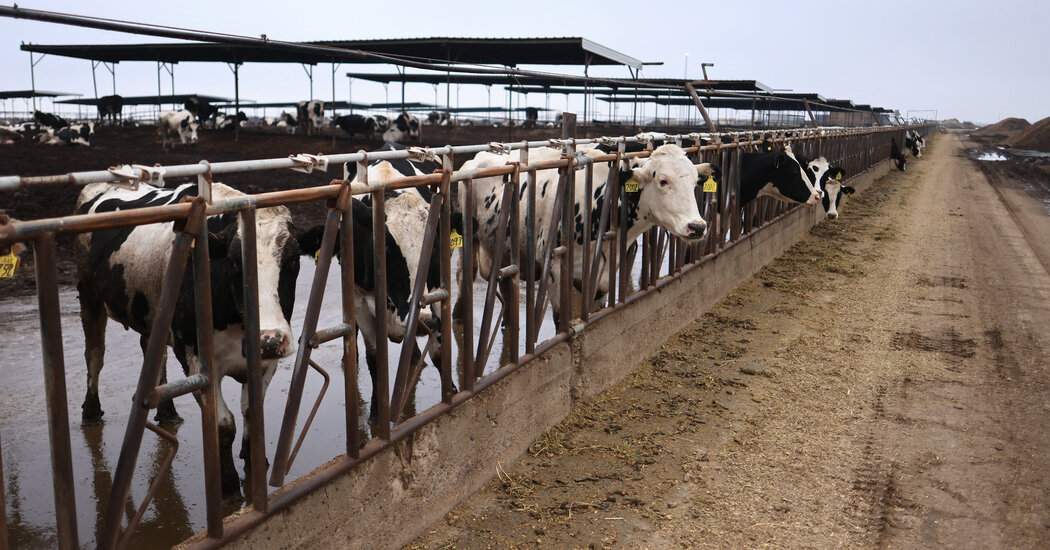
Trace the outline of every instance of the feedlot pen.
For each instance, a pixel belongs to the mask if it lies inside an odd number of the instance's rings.
[[[615,168],[607,182],[593,182],[592,163],[618,164],[632,156],[646,157],[655,146],[653,136],[555,140],[229,162],[164,167],[164,179],[197,178],[200,195],[190,203],[125,211],[0,224],[0,247],[24,240],[33,246],[37,302],[0,303],[3,313],[22,322],[0,349],[18,370],[3,377],[21,388],[39,388],[0,406],[0,458],[18,457],[17,462],[1,461],[0,545],[78,547],[91,541],[101,548],[171,545],[202,529],[185,546],[332,544],[385,547],[406,542],[493,476],[498,462],[517,458],[537,436],[566,415],[573,401],[599,393],[617,381],[675,331],[779,253],[824,215],[819,207],[793,206],[763,197],[741,211],[737,203],[742,154],[759,146],[749,134],[718,136],[724,143],[695,146],[701,135],[660,136],[683,146],[694,162],[720,165],[723,179],[712,193],[698,186],[695,197],[711,230],[700,242],[686,243],[653,228],[632,244],[616,222],[627,214]],[[198,280],[210,270],[204,216],[238,212],[246,235],[254,234],[256,209],[309,202],[326,204],[325,236],[315,265],[304,261],[292,329],[300,336],[293,364],[280,366],[265,406],[259,380],[259,349],[249,349],[249,408],[253,464],[243,483],[246,502],[223,502],[220,488],[214,377],[173,375],[166,387],[154,388],[177,292],[183,276]],[[127,339],[123,382],[112,357],[101,384],[123,392],[108,404],[110,430],[81,426],[67,404],[67,379],[75,397],[83,387],[76,292],[58,286],[55,237],[103,229],[175,221],[174,246],[165,278],[166,298],[157,308],[152,355],[141,364],[135,340],[110,322],[110,348]],[[360,354],[353,306],[353,225],[346,214],[352,196],[371,194],[376,243],[384,242],[384,191],[424,185],[432,190],[422,258],[438,255],[442,284],[428,293],[416,286],[408,333],[413,334],[423,305],[441,304],[441,334],[453,335],[454,345],[444,346],[437,369],[423,369],[379,334],[378,413],[374,426],[367,422],[369,374],[357,372]],[[361,175],[370,160],[427,157],[443,164],[439,172],[369,185],[367,181],[346,181],[209,202],[211,183],[232,172],[284,169],[325,170],[328,165],[355,162]],[[504,178],[504,200],[496,234],[511,234],[509,262],[495,265],[486,281],[473,276],[473,229],[465,223],[461,254],[450,243],[453,188],[490,175]],[[776,140],[809,157],[823,156],[844,169],[856,187],[886,168],[892,136],[902,143],[905,126],[872,130],[808,129],[775,133]],[[561,183],[550,226],[573,238],[537,251],[532,207],[519,212],[512,194],[541,169],[558,169]],[[0,190],[105,182],[154,183],[156,174],[138,167],[123,172],[102,170],[50,177],[0,177]],[[610,190],[593,235],[589,209],[583,209],[585,251],[574,251],[573,195],[579,170],[588,196],[602,183]],[[547,313],[547,276],[556,258],[583,254],[584,276],[574,301],[567,263],[562,261],[561,318],[556,325]],[[149,423],[150,406],[163,393],[177,396],[187,423],[174,433]],[[453,171],[454,161],[482,151],[507,152],[525,150],[524,160],[477,172]],[[244,247],[246,325],[258,317],[252,250]],[[21,435],[34,422],[42,426],[43,411],[46,407],[51,473],[40,476],[44,442]],[[562,150],[558,161],[530,165],[526,152],[549,145]],[[374,272],[378,296],[386,296],[385,255],[378,252]],[[193,297],[199,317],[211,319],[209,285]],[[577,155],[579,149],[601,142],[619,150],[596,157]],[[197,330],[204,365],[210,365],[211,331]],[[608,296],[597,296],[599,265],[608,261]],[[460,293],[453,267],[460,260],[468,292]],[[580,308],[580,295],[600,299],[598,310]],[[518,216],[525,216],[526,246],[520,247]],[[203,392],[202,412],[189,400],[191,391]],[[341,232],[341,262],[333,262],[336,234]],[[627,142],[642,142],[645,152],[625,153]],[[495,294],[501,282],[510,290],[503,305]],[[462,299],[464,316],[453,319],[452,305]],[[535,185],[527,185],[527,205],[535,204]],[[31,322],[35,308],[39,317],[39,336]],[[517,264],[543,266],[541,274]],[[909,127],[925,135],[930,126]],[[386,326],[382,307],[376,324]]]

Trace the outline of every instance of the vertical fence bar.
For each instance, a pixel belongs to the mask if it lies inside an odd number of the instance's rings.
[[[220,445],[218,429],[217,391],[221,381],[215,376],[214,361],[213,326],[210,267],[207,224],[202,220],[196,236],[193,252],[194,272],[194,299],[200,367],[202,373],[208,377],[209,382],[201,391],[202,446],[204,455],[206,510],[209,537],[218,538],[222,536],[222,473],[220,463]],[[204,199],[198,199],[197,203],[204,207]],[[170,321],[164,326],[170,326]]]
[[[561,286],[560,307],[561,311],[559,318],[561,326],[556,329],[560,331],[569,329],[575,316],[574,311],[573,280],[575,269],[575,255],[574,216],[573,212],[575,201],[575,146],[570,151],[570,155],[563,182],[565,189],[563,194],[562,213],[562,243],[565,248],[565,252],[561,266]]]
[[[374,404],[378,412],[377,416],[376,435],[383,440],[390,440],[390,398],[387,323],[386,233],[385,216],[385,191],[372,191],[372,205],[374,249],[376,257],[374,269],[375,284],[376,352],[377,373],[375,381],[378,403]],[[411,345],[412,335],[407,335],[402,345]]]
[[[203,223],[205,204],[203,199],[197,199],[187,218],[186,227],[175,235],[164,278],[164,283],[156,310],[151,332],[125,432],[112,487],[99,534],[99,548],[114,548],[118,540],[124,507],[127,500],[148,414],[144,400],[156,384],[159,367],[164,354],[177,299],[194,236],[207,225]],[[213,512],[211,496],[216,487],[221,488],[221,477],[216,468],[210,468],[206,446],[205,451],[205,487],[208,500],[208,532],[211,537],[221,536],[221,508]],[[218,523],[213,527],[213,515],[218,516]],[[198,339],[202,333],[202,328],[198,323]],[[202,423],[206,408],[202,404]],[[217,437],[216,433],[216,452],[214,456],[217,460]],[[205,445],[210,444],[205,437]],[[210,310],[208,317],[210,327]]]
[[[525,265],[526,287],[526,332],[525,349],[527,354],[534,354],[539,324],[541,321],[536,319],[535,313],[536,309],[536,291],[535,287],[536,279],[535,273],[536,267],[536,221],[535,217],[536,201],[536,170],[528,170],[526,177],[526,194],[527,198],[526,211],[526,258]],[[528,148],[522,150],[520,161],[523,165],[528,165]]]
[[[296,425],[310,359],[311,349],[309,342],[315,333],[322,303],[323,295],[333,255],[336,235],[343,210],[340,205],[349,203],[349,185],[344,183],[338,199],[329,204],[325,225],[305,314],[287,399],[269,481],[271,486],[282,486],[290,466],[292,448]]]
[[[441,218],[438,239],[439,266],[441,287],[448,293],[448,297],[441,303],[440,335],[441,341],[440,362],[439,367],[442,389],[442,402],[451,403],[454,392],[452,369],[452,342],[453,338],[452,323],[452,288],[454,284],[451,272],[451,203],[452,199],[450,179],[453,171],[453,160],[451,154],[442,155],[442,165],[443,175],[439,190],[444,198],[441,211]],[[464,225],[471,225],[472,216],[464,212],[463,221]]]
[[[593,193],[593,162],[587,164],[585,169],[584,194],[584,200],[580,202],[581,213],[583,222],[582,229],[582,249],[580,253],[582,265],[581,304],[581,319],[586,322],[589,318],[592,305],[591,278],[590,279],[591,267],[592,237],[591,225]]]
[[[513,191],[510,195],[511,217],[510,221],[511,235],[511,252],[512,264],[519,266],[509,283],[510,289],[509,296],[505,296],[506,325],[507,329],[504,338],[504,349],[509,351],[508,358],[510,364],[517,364],[519,359],[520,315],[519,309],[521,260],[520,209],[520,163],[517,163],[511,178],[511,187]]]
[[[256,232],[256,211],[254,207],[250,207],[240,212],[242,247],[241,248],[243,272],[244,312],[244,341],[247,366],[248,388],[248,426],[243,427],[248,433],[250,449],[250,472],[248,472],[251,491],[251,503],[256,511],[265,512],[267,508],[266,470],[267,466],[263,406],[261,347],[261,339],[254,336],[260,334],[257,245]]]
[[[463,274],[464,280],[462,293],[463,337],[460,346],[462,385],[465,391],[472,392],[474,387],[474,337],[473,333],[474,307],[473,293],[475,268],[473,247],[474,243],[473,217],[474,207],[474,201],[472,180],[463,180],[460,190],[463,195],[462,199],[464,207],[464,245],[462,251]]]
[[[74,549],[79,547],[74,493],[75,487],[72,465],[63,345],[57,281],[55,240],[53,234],[47,233],[34,241],[34,252],[44,372],[45,389],[48,405],[47,409],[58,541],[59,549]],[[6,524],[2,532],[6,538]],[[0,476],[0,486],[4,482]]]
[[[354,278],[354,237],[351,199],[347,201],[341,213],[340,230],[340,270],[342,321],[351,328],[342,338],[343,347],[342,362],[344,381],[344,407],[347,453],[350,457],[357,458],[360,452],[361,436],[359,426],[358,389],[358,368],[357,325],[355,305],[356,284]]]

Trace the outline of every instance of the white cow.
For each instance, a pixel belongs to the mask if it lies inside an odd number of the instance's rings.
[[[642,159],[637,167],[621,174],[620,181],[622,185],[630,179],[633,183],[624,188],[623,198],[627,203],[628,216],[620,223],[626,225],[628,241],[632,241],[654,225],[662,227],[675,236],[693,240],[705,237],[708,224],[701,218],[694,192],[699,177],[708,177],[716,170],[709,164],[694,165],[679,146],[668,144],[657,148],[648,159]],[[503,183],[500,177],[474,179],[472,186],[474,208],[473,215],[477,223],[478,266],[482,276],[487,277],[493,261],[498,220],[502,205]],[[574,205],[576,233],[572,273],[575,282],[582,281],[583,271],[582,238],[583,208],[591,210],[592,238],[596,239],[597,228],[606,194],[606,183],[609,173],[609,163],[596,163],[593,168],[593,196],[585,196],[584,170],[576,171]],[[542,254],[551,238],[556,238],[560,244],[561,235],[549,235],[549,225],[555,204],[559,180],[558,170],[550,169],[536,172],[536,210],[535,215],[537,262],[543,262]],[[503,165],[513,158],[482,151],[461,168],[465,171],[480,170]],[[523,176],[521,186],[515,195],[519,202],[519,221],[522,254],[527,248],[526,214],[527,210],[527,181]],[[560,258],[555,258],[551,268],[550,297],[555,319],[560,316]],[[529,162],[533,164],[556,160],[561,156],[561,152],[550,147],[530,150]],[[605,261],[599,263],[598,291],[603,294],[608,292]],[[606,153],[599,149],[588,149],[578,154],[594,157]],[[461,209],[467,222],[463,199],[467,193],[460,187]],[[609,257],[610,242],[606,239],[603,251],[603,258]]]
[[[196,144],[198,140],[198,136],[197,132],[200,125],[194,116],[190,111],[185,109],[178,111],[166,111],[161,113],[158,120],[158,132],[162,137],[162,147],[166,149],[171,135],[178,135],[182,144]]]

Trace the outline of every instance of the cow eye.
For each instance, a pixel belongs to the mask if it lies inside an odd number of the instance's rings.
[[[668,187],[670,184],[670,182],[666,179],[661,179],[659,183],[661,187]]]

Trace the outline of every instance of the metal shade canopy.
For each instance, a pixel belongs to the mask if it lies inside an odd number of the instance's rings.
[[[300,42],[301,45],[358,50],[419,60],[512,66],[523,64],[558,65],[626,65],[637,69],[643,65],[639,60],[580,37],[563,38],[431,38],[384,40],[334,41]],[[336,62],[349,63],[377,63],[375,59],[366,59],[348,50],[344,56],[331,52],[315,53],[261,45],[245,45],[182,42],[174,43],[87,45],[51,45],[23,44],[20,49],[31,52],[115,63],[122,61],[146,61],[170,63],[187,62],[218,62],[237,63],[254,62],[315,64]]]

